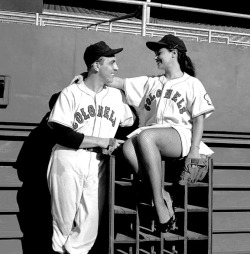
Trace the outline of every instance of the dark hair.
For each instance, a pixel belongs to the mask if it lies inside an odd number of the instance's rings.
[[[100,65],[102,65],[105,59],[104,56],[101,56],[100,58],[95,61],[96,62],[100,63]],[[87,71],[89,71],[93,65],[95,63],[93,63],[89,66],[87,66]],[[112,57],[115,56],[114,54]]]
[[[191,60],[186,54],[187,53],[178,51],[178,60],[180,67],[183,72],[185,72],[191,76],[195,77],[196,75],[196,71],[194,65]]]
[[[182,72],[185,72],[191,76],[195,77],[196,76],[196,72],[195,67],[191,60],[186,54],[186,52],[181,51],[177,49],[176,49],[178,52],[178,57],[177,59],[180,66]],[[166,49],[170,50],[168,51],[173,51],[175,48],[170,47]]]

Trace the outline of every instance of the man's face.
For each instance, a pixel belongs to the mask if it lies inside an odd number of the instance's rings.
[[[102,57],[100,61],[99,62],[99,74],[100,78],[105,82],[103,83],[111,83],[113,80],[115,71],[119,70],[116,62],[116,58],[114,57]]]

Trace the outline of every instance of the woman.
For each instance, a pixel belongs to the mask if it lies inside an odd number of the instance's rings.
[[[129,139],[124,143],[123,148],[124,155],[138,175],[143,176],[147,176],[152,189],[153,199],[158,217],[160,232],[167,232],[172,228],[175,221],[175,217],[170,198],[168,193],[163,190],[161,183],[162,176],[161,167],[161,157],[176,158],[184,157],[191,158],[201,158],[200,154],[208,155],[213,153],[201,140],[203,132],[203,120],[214,112],[214,107],[203,85],[195,76],[195,69],[191,60],[186,54],[187,49],[183,41],[178,37],[168,34],[163,37],[159,42],[147,42],[146,45],[149,49],[155,52],[155,60],[159,69],[163,70],[164,74],[152,77],[146,76],[122,79],[115,76],[113,83],[108,85],[124,90],[128,103],[136,109],[139,119],[139,128],[129,135]],[[78,79],[82,79],[81,76],[76,76],[72,82]]]

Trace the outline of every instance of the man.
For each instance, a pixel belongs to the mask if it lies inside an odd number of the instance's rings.
[[[134,116],[130,108],[126,102],[123,94],[120,90],[104,85],[113,81],[114,73],[118,70],[115,55],[123,50],[122,48],[116,49],[111,49],[105,42],[101,41],[87,47],[84,54],[84,60],[88,69],[88,75],[80,84],[73,84],[63,89],[50,115],[48,122],[49,126],[54,130],[60,142],[53,148],[48,168],[47,177],[52,200],[53,234],[52,240],[53,250],[59,253],[82,254],[87,254],[93,245],[97,235],[99,220],[102,213],[103,204],[105,197],[105,182],[107,157],[103,153],[103,148],[110,152],[119,147],[124,141],[116,139],[114,137],[119,126],[131,126],[134,121]]]

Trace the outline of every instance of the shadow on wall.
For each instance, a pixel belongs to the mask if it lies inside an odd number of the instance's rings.
[[[17,200],[20,211],[18,215],[19,224],[23,233],[22,243],[23,253],[28,254],[34,253],[34,246],[41,253],[52,253],[52,243],[51,239],[52,235],[52,220],[50,208],[50,195],[47,183],[46,173],[51,151],[51,150],[55,144],[55,140],[53,136],[52,130],[48,127],[47,122],[50,112],[48,112],[39,124],[30,134],[24,143],[21,149],[15,164],[19,179],[24,183],[17,194]],[[58,92],[51,97],[49,104],[51,110],[59,94]]]

